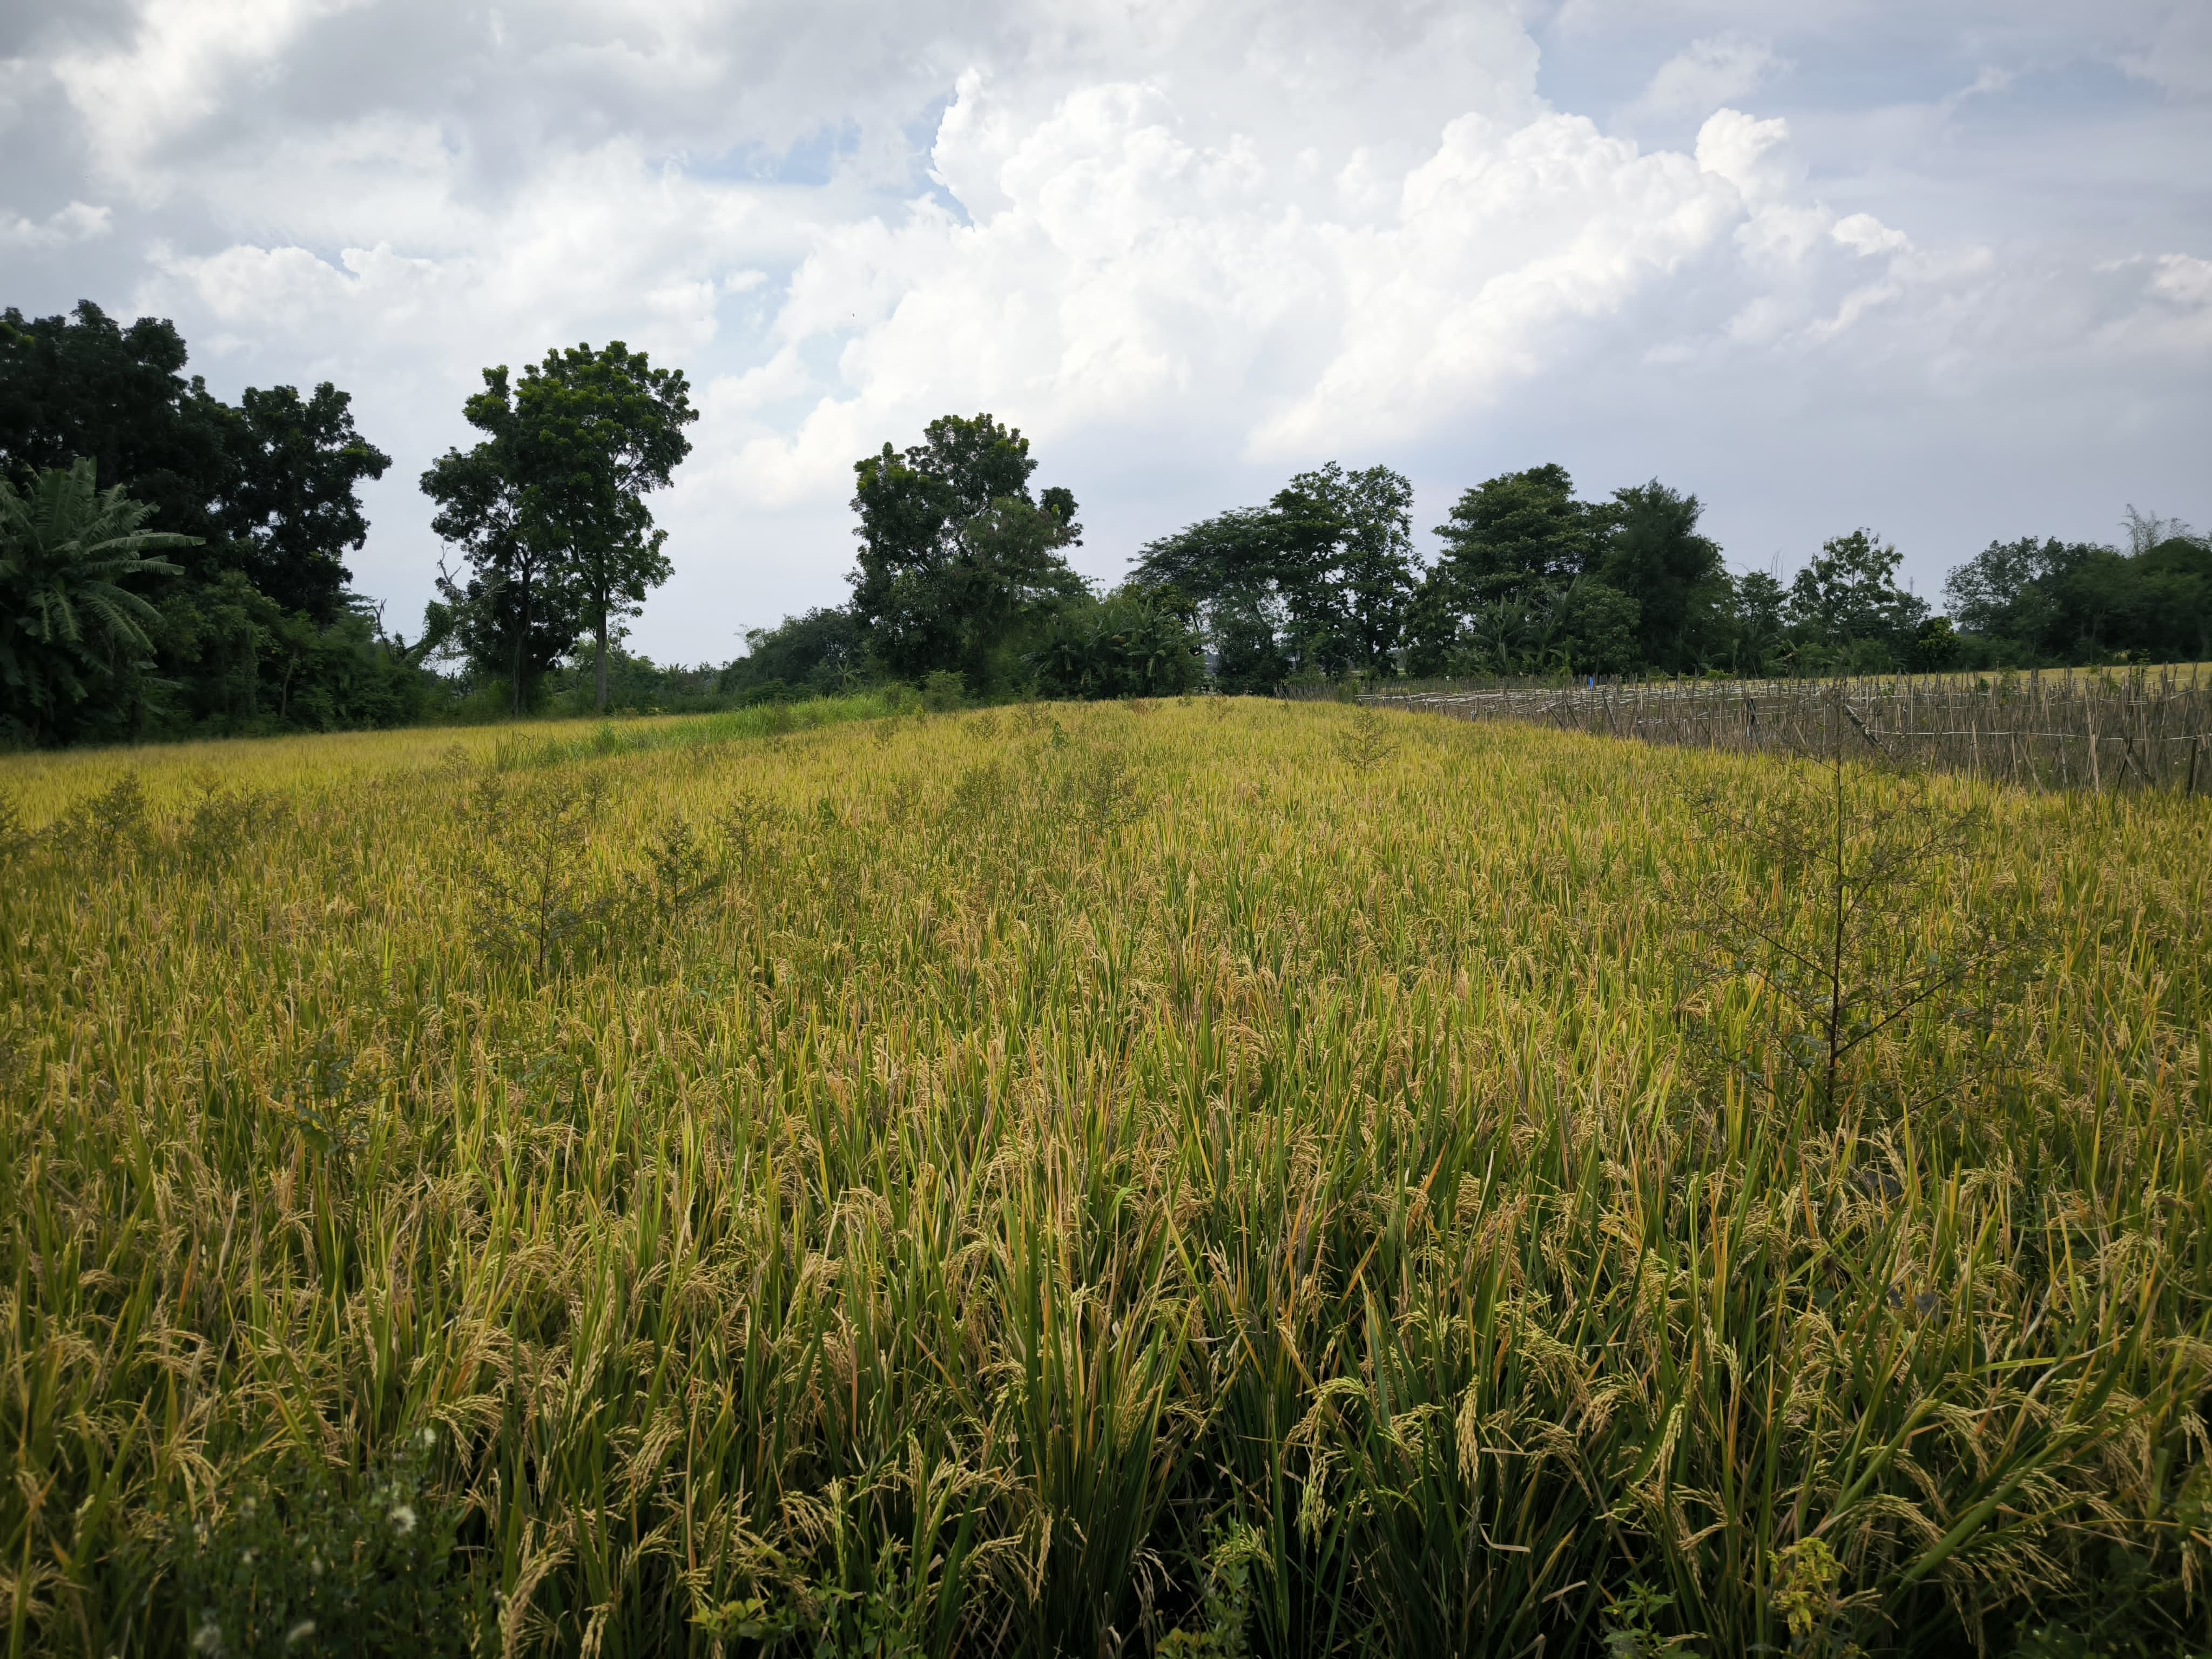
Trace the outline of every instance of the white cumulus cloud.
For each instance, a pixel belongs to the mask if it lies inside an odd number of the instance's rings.
[[[1719,107],[1743,100],[1789,66],[1766,45],[1730,32],[1693,41],[1688,47],[1667,60],[1654,75],[1635,105],[1638,111],[1656,115],[1706,115]]]
[[[1735,0],[1634,8],[1579,0],[1547,21],[1512,0],[696,0],[661,9],[600,0],[490,8],[434,0],[118,0],[34,16],[0,69],[0,120],[15,165],[0,231],[3,300],[43,313],[88,295],[115,313],[173,315],[217,387],[335,379],[398,465],[368,498],[375,532],[353,568],[399,616],[423,594],[436,552],[414,477],[465,429],[458,409],[483,366],[615,337],[690,370],[704,413],[677,489],[659,504],[678,574],[638,636],[659,653],[727,656],[740,627],[841,596],[853,460],[949,410],[988,410],[1030,433],[1048,481],[1074,483],[1091,528],[1086,568],[1109,579],[1145,537],[1268,490],[1294,465],[1388,460],[1413,473],[1431,524],[1456,489],[1507,466],[1562,458],[1599,489],[1661,471],[1715,503],[1717,532],[1743,557],[1862,520],[1893,526],[1932,586],[1967,504],[2032,497],[2057,513],[1988,532],[2108,523],[2112,495],[2205,515],[2159,481],[2198,476],[2179,437],[2212,419],[2212,264],[2182,155],[2202,126],[2196,24],[2154,0],[2118,0],[2074,46],[2057,0],[1838,26],[1832,4],[1785,16]],[[2042,66],[2079,61],[2132,91],[2136,139],[2116,112],[2034,103]],[[2066,182],[2081,144],[2132,190]]]

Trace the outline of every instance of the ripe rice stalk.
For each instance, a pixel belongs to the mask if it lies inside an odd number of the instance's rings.
[[[2208,1643],[2206,1388],[2212,1383],[2212,908],[2203,788],[2185,789],[2186,679],[2097,693],[2052,679],[1982,695],[1983,755],[2087,771],[2067,700],[2103,695],[2100,803],[1876,760],[1960,707],[1941,682],[1852,698],[1850,866],[1963,823],[1972,854],[1899,869],[1858,939],[1863,982],[2026,941],[2036,971],[1953,974],[1808,1070],[1785,1054],[1784,988],[1754,951],[1716,960],[1708,915],[1812,927],[1787,859],[1751,835],[1700,833],[1700,802],[1757,825],[1835,780],[1795,754],[1830,714],[1817,702],[1602,687],[1607,732],[1705,731],[1711,741],[1626,744],[1576,730],[1250,700],[836,724],[655,723],[650,744],[566,732],[298,739],[201,752],[0,759],[13,815],[0,896],[0,1425],[15,1479],[0,1487],[0,1594],[12,1652],[179,1651],[246,1604],[182,1600],[200,1533],[254,1591],[246,1499],[276,1504],[311,1550],[325,1513],[443,1517],[428,1559],[489,1609],[467,1632],[409,1627],[413,1649],[553,1653],[973,1652],[1557,1653],[1683,1639],[1696,1651],[2007,1652],[2030,1627],[2168,1652]],[[481,935],[483,779],[565,805],[549,869],[598,928],[488,953]],[[375,1507],[396,1467],[419,1455],[424,1502]]]

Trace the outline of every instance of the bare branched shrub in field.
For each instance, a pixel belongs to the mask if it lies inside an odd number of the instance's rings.
[[[732,796],[720,813],[720,826],[727,859],[741,872],[751,871],[766,857],[778,813],[775,804],[755,789],[741,789]]]
[[[143,781],[136,771],[125,773],[103,790],[80,799],[51,825],[49,834],[54,842],[71,856],[93,864],[135,860],[150,855],[155,845],[155,825]]]
[[[1949,806],[1927,777],[1898,781],[1846,762],[1843,733],[1818,774],[1771,778],[1747,799],[1709,792],[1698,804],[1699,833],[1708,849],[1726,848],[1735,858],[1703,880],[1693,918],[1706,943],[1709,978],[1749,986],[1759,1006],[1759,1020],[1739,1038],[1729,1058],[1755,1073],[1765,1056],[1810,1085],[1826,1109],[1839,1105],[1850,1064],[1875,1037],[1918,1014],[1989,1028],[1989,1000],[2012,988],[2032,941],[2020,928],[1999,929],[1990,908],[1948,902],[1970,889],[1975,867],[1987,865],[1988,814],[1980,805]]]
[[[11,793],[0,793],[0,870],[4,870],[25,857],[29,849],[31,838],[20,805]]]
[[[1076,821],[1093,837],[1104,839],[1144,817],[1146,806],[1141,783],[1126,748],[1110,741],[1085,747],[1070,764],[1065,775],[1065,793]]]
[[[227,867],[286,816],[285,803],[268,793],[228,787],[217,775],[207,774],[196,780],[197,795],[176,836],[177,853],[187,864],[209,873]]]

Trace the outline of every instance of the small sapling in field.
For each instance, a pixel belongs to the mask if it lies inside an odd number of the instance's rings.
[[[624,878],[623,915],[663,939],[678,933],[700,905],[724,886],[727,872],[684,818],[677,816],[667,820],[647,842],[645,866],[629,872]]]
[[[478,952],[489,960],[523,966],[539,980],[565,967],[604,926],[607,907],[589,857],[589,829],[599,819],[605,782],[593,774],[573,787],[557,776],[517,787],[495,775],[480,781],[471,805],[475,837],[465,872],[472,937]]]
[[[1337,756],[1354,770],[1363,775],[1370,774],[1395,753],[1400,741],[1387,722],[1372,709],[1362,708],[1349,724],[1336,734],[1334,745]]]

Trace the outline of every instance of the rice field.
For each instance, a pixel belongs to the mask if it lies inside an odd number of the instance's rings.
[[[2212,802],[2153,792],[2098,797],[1324,705],[1216,700],[854,719],[805,730],[703,721],[336,738],[0,762],[0,1600],[10,1652],[1206,1655],[2113,1654],[2211,1650],[2212,1482],[2203,1413],[2212,1378]]]

